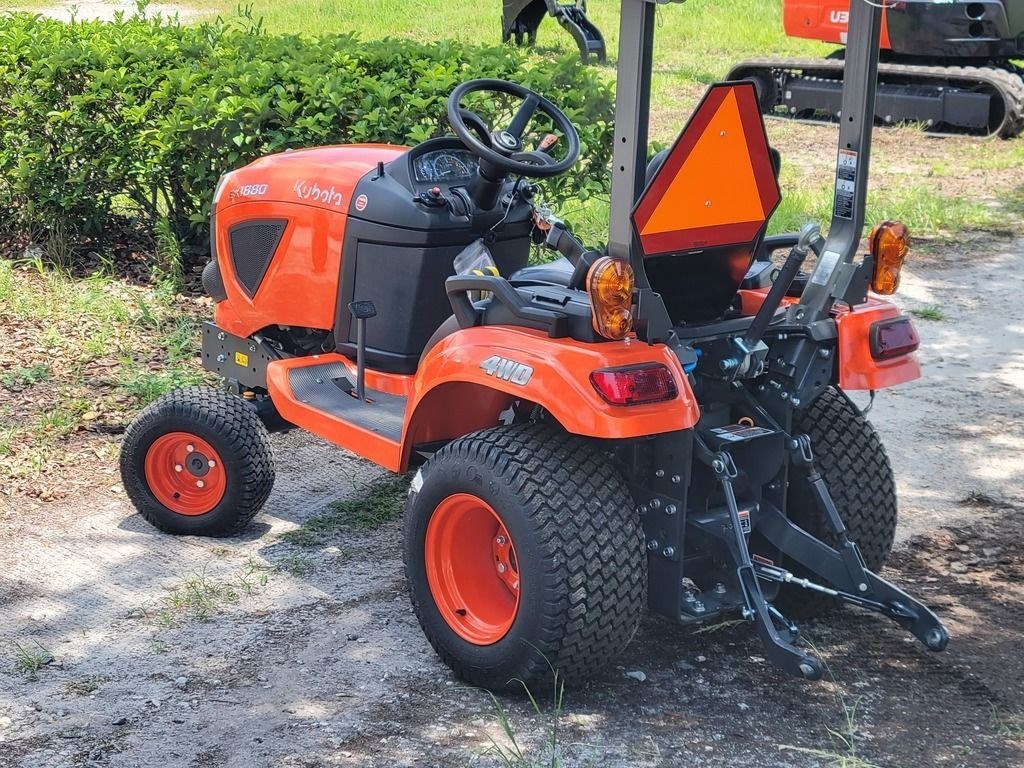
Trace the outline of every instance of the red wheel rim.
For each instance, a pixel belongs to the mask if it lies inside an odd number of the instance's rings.
[[[462,493],[446,497],[435,509],[428,524],[425,539],[425,561],[428,584],[435,604],[449,627],[464,640],[475,645],[490,645],[502,639],[512,626],[518,611],[520,590],[518,562],[512,540],[500,518],[491,506],[474,495]]]
[[[153,442],[147,452],[144,465],[145,479],[150,490],[157,501],[172,511],[184,515],[193,516],[208,513],[219,504],[224,495],[226,487],[226,475],[220,455],[208,442],[197,436],[186,432],[174,432],[163,435]]]

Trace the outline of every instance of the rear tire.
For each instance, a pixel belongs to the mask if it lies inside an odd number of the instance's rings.
[[[646,599],[646,554],[640,521],[624,481],[598,450],[579,438],[538,424],[482,430],[450,443],[424,464],[413,483],[405,510],[405,565],[413,607],[426,636],[442,660],[463,680],[495,691],[552,681],[552,668],[569,684],[585,679],[623,650],[636,632]],[[503,554],[493,542],[504,547],[508,538],[513,555]],[[505,562],[515,567],[515,577],[509,580]]]
[[[273,486],[275,471],[269,434],[253,409],[235,395],[207,387],[191,387],[168,393],[147,406],[128,427],[121,449],[120,468],[123,486],[130,500],[145,519],[164,532],[182,535],[227,536],[239,533],[263,506]]]
[[[809,436],[817,467],[848,530],[848,538],[857,544],[868,568],[875,572],[884,565],[892,549],[897,525],[897,499],[892,469],[883,445],[872,425],[841,392],[831,387],[815,400],[808,409],[794,414],[793,433],[804,433]],[[787,501],[787,512],[792,521],[830,546],[837,547],[839,543],[816,504],[805,474],[798,470],[791,473]],[[836,606],[836,600],[790,585],[783,585],[776,603],[782,612],[793,618],[806,618],[819,615]],[[815,579],[814,575],[794,562],[785,566],[799,576]]]

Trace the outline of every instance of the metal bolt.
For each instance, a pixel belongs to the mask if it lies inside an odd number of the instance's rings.
[[[652,509],[659,509],[661,506],[661,501],[659,498],[655,498],[650,501],[650,505]]]
[[[715,584],[714,588],[714,592],[720,595],[725,594],[727,590],[725,585],[719,582]]]
[[[684,601],[688,603],[693,603],[696,599],[694,593],[688,590],[684,594]]]
[[[222,354],[219,354],[216,359],[218,363],[223,363],[227,361],[226,355]]]
[[[663,549],[662,553],[666,558],[670,558],[675,555],[675,551],[674,547],[668,546]]]
[[[256,352],[256,346],[252,344],[250,344],[249,347],[249,351],[252,352]]]
[[[499,546],[503,546],[506,542],[506,538],[502,535],[498,535],[496,538],[496,542]]]
[[[858,590],[862,592],[866,592],[868,590],[868,586],[867,584],[862,582],[863,583],[858,584]]]
[[[680,483],[681,479],[680,475],[676,474],[671,477],[671,481],[674,485]]]
[[[725,466],[724,462],[720,459],[715,459],[712,463],[712,468],[715,472],[720,473],[725,470]]]
[[[818,356],[824,359],[828,359],[831,354],[831,350],[826,348],[822,348],[818,350]]]
[[[805,311],[802,309],[796,311],[795,316],[796,319],[799,320],[803,319],[805,315]]]
[[[218,340],[225,340],[226,336],[224,332],[220,332],[219,334],[218,332]]]
[[[645,504],[641,504],[638,508],[638,513],[642,515],[647,513],[648,511],[648,506]]]
[[[808,678],[812,677],[815,673],[815,668],[807,663],[801,663],[799,666],[800,671],[804,676]]]
[[[183,471],[183,469],[182,465],[176,464],[174,468],[175,472],[179,473]]]
[[[677,512],[677,508],[675,504],[668,504],[665,509],[665,514],[670,516],[675,514]]]
[[[782,401],[788,400],[789,396],[789,393],[785,391],[781,391],[779,395],[780,399],[784,400]]]
[[[799,407],[801,403],[802,402],[800,398],[796,397],[792,397],[791,402],[794,407]]]
[[[502,563],[498,563],[497,567],[497,571],[500,573],[504,573],[506,570],[506,566]]]
[[[659,547],[659,542],[655,539],[653,539],[648,542],[648,550],[653,551],[657,550]]]
[[[744,606],[741,613],[743,620],[752,620],[755,616],[755,610],[745,607]]]
[[[519,580],[515,580],[512,585],[512,588],[515,589],[519,589]]]
[[[694,612],[699,614],[705,612],[706,608],[702,601],[696,601],[693,605]]]
[[[791,439],[788,443],[788,448],[792,450],[796,450],[799,446],[799,442],[795,439]]]
[[[187,452],[191,453],[195,450],[193,445],[190,444],[186,446],[186,448]]]
[[[659,478],[663,478],[665,476],[665,472],[663,469],[659,469],[655,471],[655,476]]]
[[[205,485],[204,481],[200,479],[196,481],[196,486],[199,488],[203,488]]]
[[[208,462],[208,466],[211,468],[213,468],[216,466],[216,462],[213,460],[209,460]]]

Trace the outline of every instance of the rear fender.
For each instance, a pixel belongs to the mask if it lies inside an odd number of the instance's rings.
[[[920,378],[921,372],[916,354],[911,353],[884,360],[876,360],[871,353],[871,328],[876,323],[901,317],[899,309],[890,302],[871,297],[865,303],[857,305],[848,310],[837,310],[835,314],[838,336],[838,360],[837,381],[842,390],[875,390],[890,387]]]
[[[649,345],[635,340],[596,344],[550,338],[542,332],[518,327],[490,326],[464,329],[444,338],[427,354],[417,370],[403,442],[407,448],[413,444],[451,438],[475,429],[497,424],[497,412],[516,400],[540,405],[569,432],[595,438],[624,439],[688,429],[699,420],[699,409],[677,357],[665,345]],[[590,373],[598,369],[653,362],[664,364],[672,372],[679,395],[672,401],[637,406],[613,406],[604,401],[590,382]]]

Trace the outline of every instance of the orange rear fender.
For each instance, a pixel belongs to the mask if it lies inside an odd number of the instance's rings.
[[[546,409],[567,431],[584,436],[613,439],[631,438],[692,428],[700,416],[699,409],[677,357],[664,345],[650,345],[634,340],[594,344],[565,339],[552,339],[542,332],[523,328],[489,326],[461,330],[442,340],[426,356],[417,372],[409,407],[404,443],[421,442],[419,435],[428,433],[440,437],[445,429],[435,421],[456,418],[477,407],[473,399],[467,399],[466,394],[491,392],[489,407],[518,400],[532,402]],[[679,395],[670,401],[634,406],[615,406],[606,402],[592,386],[589,375],[597,369],[661,362],[671,371]]]
[[[895,304],[869,296],[867,301],[848,310],[835,311],[835,317],[838,334],[838,385],[845,390],[875,390],[890,387],[920,378],[921,372],[916,354],[911,353],[884,360],[874,359],[871,350],[871,329],[875,323],[900,317],[901,313]]]

